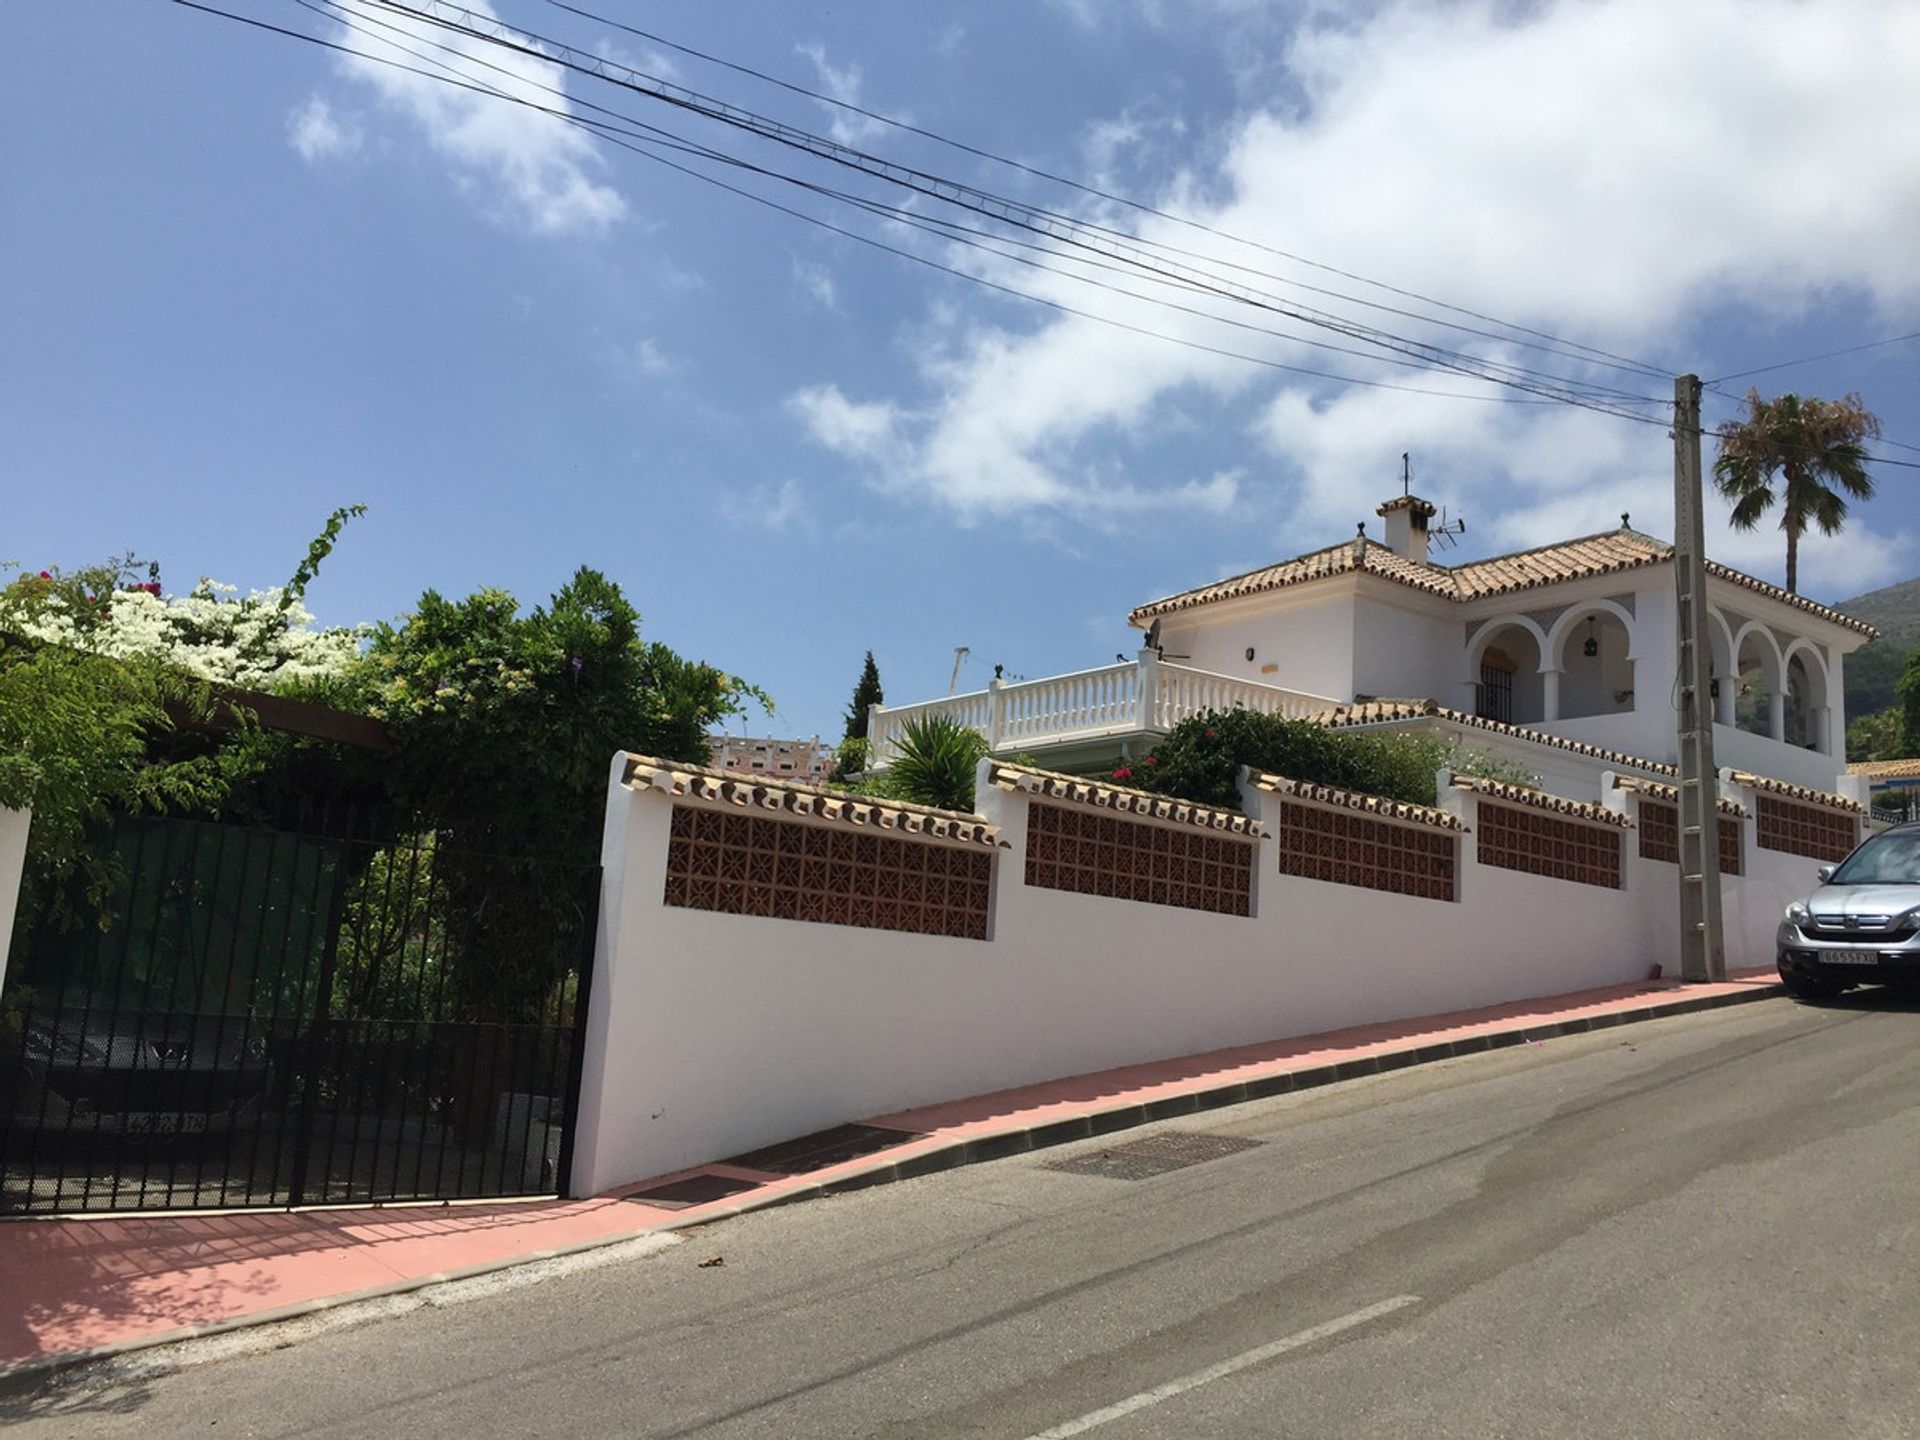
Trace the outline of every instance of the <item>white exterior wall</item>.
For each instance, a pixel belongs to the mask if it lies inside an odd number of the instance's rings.
[[[1353,599],[1354,651],[1352,693],[1401,698],[1431,698],[1444,705],[1461,704],[1457,691],[1461,626],[1449,603],[1441,614],[1420,603],[1419,593],[1397,586],[1379,586],[1356,594]]]
[[[1470,834],[1462,840],[1457,903],[1446,903],[1279,875],[1273,841],[1259,844],[1254,917],[1245,918],[1026,887],[1023,877],[1028,799],[981,784],[981,812],[1003,829],[989,942],[670,908],[662,904],[672,798],[619,784],[626,757],[617,757],[608,810],[605,890],[586,1047],[573,1191],[580,1194],[678,1170],[850,1120],[1046,1080],[1248,1043],[1644,979],[1654,962],[1675,965],[1676,867],[1639,861],[1633,831],[1623,834],[1624,890],[1616,891],[1478,866]],[[1750,849],[1752,879],[1728,883],[1729,964],[1771,963],[1773,922],[1813,866],[1794,860],[1788,885]],[[1451,789],[1446,796],[1474,827],[1473,798]]]
[[[1161,645],[1167,660],[1211,672],[1331,698],[1344,703],[1354,692],[1356,646],[1352,586],[1327,584],[1255,598],[1242,604],[1207,607],[1217,613],[1170,617],[1162,627]],[[1251,662],[1245,657],[1248,647],[1256,652]]]
[[[31,819],[31,811],[0,808],[0,988],[4,987],[8,956],[22,880]]]

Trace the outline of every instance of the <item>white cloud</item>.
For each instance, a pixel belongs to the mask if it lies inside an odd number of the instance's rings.
[[[672,373],[676,367],[662,351],[654,340],[646,336],[635,340],[611,346],[611,356],[617,369],[630,378],[656,378]]]
[[[834,99],[848,105],[861,105],[862,73],[857,65],[837,65],[830,61],[823,46],[817,43],[808,43],[795,46],[796,53],[811,62],[817,75],[819,88]],[[829,117],[828,135],[838,143],[850,146],[862,145],[892,128],[878,120],[835,106],[825,106]]]
[[[350,154],[360,149],[361,137],[357,128],[336,118],[327,99],[315,94],[288,115],[288,141],[302,159],[310,163],[316,163]]]
[[[350,44],[368,55],[343,58],[344,72],[371,87],[391,110],[410,120],[450,165],[463,189],[476,196],[488,211],[546,236],[600,232],[626,215],[626,203],[614,189],[590,177],[602,162],[590,137],[557,117],[527,107],[532,104],[567,113],[561,67],[548,61],[520,55],[353,0],[345,1],[361,25],[345,33]],[[469,80],[527,104],[459,88],[395,65],[431,70],[435,63],[447,64]],[[464,0],[470,10],[491,19],[487,0]],[[448,55],[434,46],[450,47],[456,54]]]
[[[1217,148],[1218,169],[1180,173],[1149,198],[1212,226],[1429,295],[1679,369],[1697,362],[1698,326],[1711,315],[1780,318],[1853,297],[1894,327],[1920,312],[1920,8],[1847,0],[1813,8],[1790,0],[1567,0],[1530,6],[1403,0],[1356,19],[1341,7],[1311,9],[1286,39],[1266,103],[1250,105]],[[872,430],[885,430],[886,485],[930,493],[965,517],[1040,509],[1083,514],[1113,478],[1088,458],[1164,434],[1171,419],[1240,396],[1259,399],[1250,441],[1272,455],[1307,545],[1345,533],[1392,489],[1407,450],[1431,497],[1466,507],[1490,540],[1516,544],[1615,525],[1624,508],[1657,533],[1671,512],[1666,431],[1562,407],[1481,403],[1268,377],[1253,367],[1060,315],[1015,330],[980,310],[920,344],[902,392],[850,396],[827,384],[833,407],[795,406],[817,440],[854,459],[870,460]],[[1095,293],[1059,278],[991,273],[1084,309],[1208,344],[1428,390],[1487,392],[1469,381],[1389,367]],[[1141,233],[1300,281],[1403,307],[1405,299],[1156,219]],[[1545,364],[1540,352],[1432,328],[1423,334],[1513,365]],[[1672,392],[1666,380],[1591,367],[1581,376],[1659,400]],[[1293,297],[1408,332],[1413,320],[1294,290]],[[1129,137],[1125,114],[1089,139],[1116,149]],[[1160,476],[1129,476],[1140,494],[1167,488]]]
[[[836,311],[840,308],[837,287],[833,274],[826,266],[804,261],[795,256],[792,260],[792,272],[795,280],[806,294],[821,308]]]
[[[778,534],[796,526],[810,532],[814,529],[807,509],[804,491],[797,481],[789,478],[773,489],[760,488],[752,492],[740,508],[746,519],[765,529]]]

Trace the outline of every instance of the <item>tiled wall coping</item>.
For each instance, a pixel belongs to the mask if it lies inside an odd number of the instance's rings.
[[[737,774],[643,757],[629,757],[624,783],[636,790],[656,790],[677,800],[766,811],[806,820],[895,832],[932,842],[991,848],[1000,845],[1000,829],[978,816],[833,791],[795,781]]]
[[[1478,793],[1496,801],[1546,811],[1567,818],[1623,830],[1631,827],[1631,820],[1626,815],[1598,805],[1564,798],[1533,788],[1485,778],[1455,775],[1451,782],[1454,788]]]
[[[1004,791],[1025,793],[1032,799],[1071,804],[1129,814],[1135,818],[1203,829],[1252,842],[1266,838],[1267,832],[1260,823],[1241,813],[1203,806],[1146,791],[1005,762],[994,762],[990,772],[990,782]]]
[[[1741,771],[1733,771],[1729,773],[1734,782],[1751,789],[1793,800],[1856,815],[1864,813],[1863,807],[1855,801],[1841,795],[1796,785],[1769,777]]]
[[[1307,803],[1361,812],[1382,820],[1392,820],[1415,825],[1463,832],[1467,829],[1458,817],[1444,810],[1264,773],[1249,775],[1249,782],[1260,791]]]

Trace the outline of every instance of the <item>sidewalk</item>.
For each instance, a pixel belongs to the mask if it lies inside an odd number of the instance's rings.
[[[1385,1070],[1623,1023],[1764,998],[1780,991],[1771,969],[1741,972],[1720,986],[1648,982],[1242,1047],[1061,1080],[888,1116],[585,1200],[384,1206],[370,1209],[170,1214],[0,1221],[0,1378],[386,1295],[836,1191],[855,1189]]]

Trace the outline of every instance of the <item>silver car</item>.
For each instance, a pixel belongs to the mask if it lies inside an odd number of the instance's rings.
[[[1838,865],[1819,867],[1820,889],[1788,906],[1777,935],[1777,965],[1786,990],[1800,998],[1828,998],[1857,983],[1894,985],[1909,993],[1920,993],[1920,822],[1896,826],[1866,840]]]

